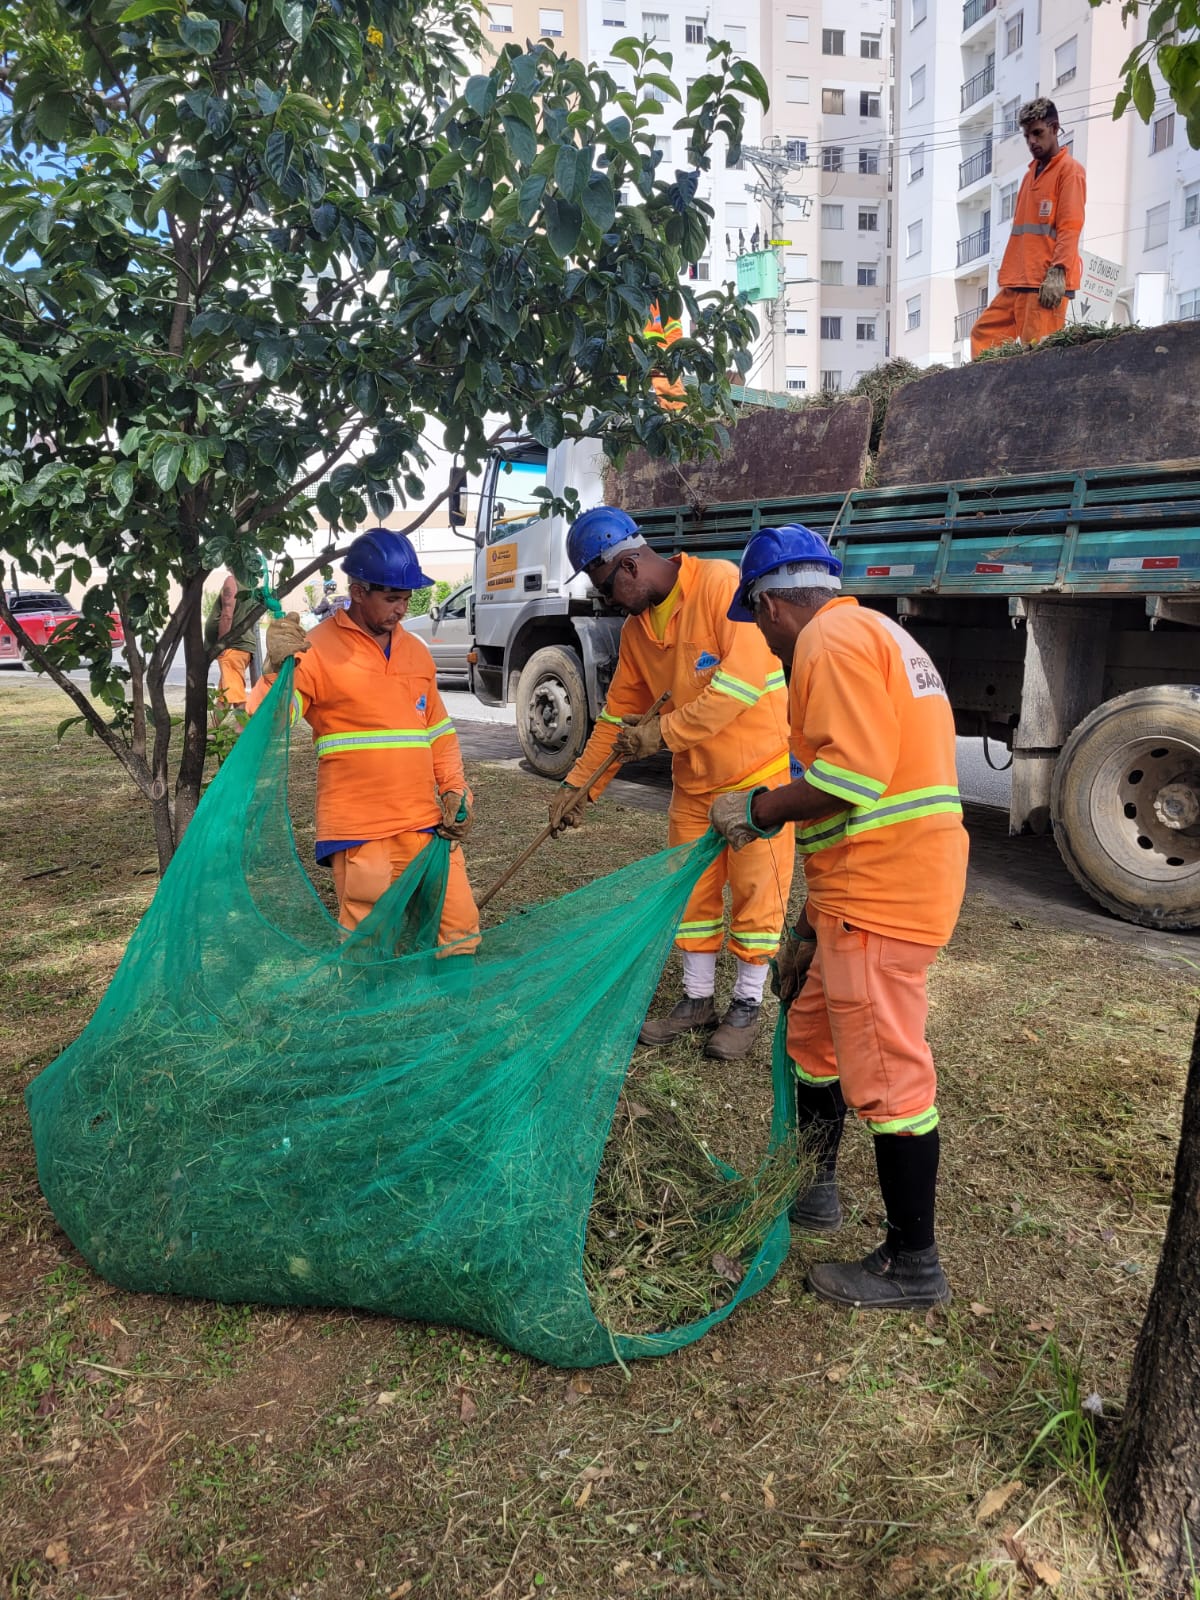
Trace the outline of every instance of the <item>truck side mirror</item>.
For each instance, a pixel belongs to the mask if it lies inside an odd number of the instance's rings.
[[[465,497],[467,473],[464,467],[453,467],[450,474],[450,491],[448,501],[449,524],[452,528],[463,527],[467,520]]]

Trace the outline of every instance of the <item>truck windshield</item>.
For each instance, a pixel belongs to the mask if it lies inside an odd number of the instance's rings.
[[[547,468],[547,453],[539,446],[525,446],[516,451],[504,453],[493,458],[493,477],[490,496],[485,501],[485,507],[490,513],[485,531],[485,542],[494,543],[509,538],[523,526],[536,519],[543,513],[535,491],[546,486]]]

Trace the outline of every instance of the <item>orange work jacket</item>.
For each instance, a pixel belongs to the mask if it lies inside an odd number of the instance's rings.
[[[303,716],[312,728],[317,757],[316,834],[318,840],[370,840],[433,827],[441,821],[439,792],[467,790],[458,739],[437,688],[434,662],[426,645],[400,625],[392,633],[389,654],[344,611],[339,611],[310,631],[311,648],[295,657],[294,716]],[[253,713],[270,686],[261,679],[248,701]]]
[[[683,335],[682,325],[677,318],[668,318],[664,323],[658,302],[651,304],[650,314],[643,328],[642,337],[649,344],[665,348],[678,341]],[[661,375],[653,375],[652,385],[663,409],[680,410],[685,406],[685,390],[682,380],[671,380]]]
[[[1031,162],[1019,188],[1010,236],[997,277],[1001,288],[1039,288],[1050,266],[1064,267],[1068,291],[1078,290],[1081,279],[1079,240],[1084,220],[1086,197],[1086,176],[1084,167],[1063,149],[1038,174],[1036,161]]]
[[[941,946],[953,932],[964,890],[968,848],[956,776],[954,719],[942,681],[925,650],[891,619],[840,596],[824,605],[797,638],[789,684],[792,772],[830,795],[830,814],[796,827],[797,848],[804,857],[809,900],[815,907],[867,931],[915,943]]]
[[[648,612],[627,618],[621,632],[618,662],[601,715],[582,755],[565,781],[579,788],[611,752],[622,717],[646,712],[666,689],[672,696],[660,717],[664,743],[673,752],[672,773],[674,787],[698,797],[740,787],[786,770],[788,733],[784,676],[757,628],[729,621],[727,612],[739,582],[737,567],[723,560],[705,560],[684,554],[677,558],[680,595],[660,641]],[[611,780],[611,773],[590,790],[595,798]]]

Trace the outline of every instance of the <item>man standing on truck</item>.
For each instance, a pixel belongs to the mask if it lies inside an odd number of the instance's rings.
[[[479,944],[479,918],[459,844],[471,827],[471,802],[457,737],[438,691],[434,663],[426,645],[402,626],[412,591],[434,582],[421,572],[415,550],[406,536],[378,527],[353,540],[341,565],[349,580],[349,604],[306,633],[294,612],[267,627],[267,665],[249,703],[256,710],[285,660],[297,656],[293,683],[295,711],[311,724],[318,761],[316,858],[332,867],[341,925],[349,931],[365,918],[382,895],[437,834],[452,840],[448,881],[437,942],[457,954],[470,952]]]
[[[1039,98],[1022,105],[1017,118],[1032,157],[1017,196],[1010,235],[998,275],[999,291],[971,329],[972,357],[1012,339],[1031,346],[1065,325],[1068,300],[1073,298],[1081,279],[1079,240],[1084,221],[1087,179],[1083,166],[1058,144],[1060,128],[1057,109],[1050,99]]]
[[[731,618],[755,625],[788,674],[793,782],[717,797],[711,823],[740,852],[794,822],[807,883],[807,902],[778,959],[782,1003],[788,1005],[787,1040],[795,1071],[800,1136],[817,1161],[816,1181],[792,1206],[791,1217],[806,1232],[834,1234],[844,1220],[836,1184],[836,1162],[848,1104],[873,1134],[877,1172],[887,1214],[886,1240],[862,1261],[817,1264],[809,1271],[808,1284],[818,1296],[844,1306],[882,1309],[925,1307],[951,1298],[933,1235],[939,1140],[935,1069],[925,1034],[928,969],[955,926],[964,890],[968,849],[956,779],[954,718],[941,679],[925,650],[891,619],[839,594],[841,565],[822,538],[803,527],[761,530],[746,543]]]
[[[738,628],[726,615],[739,581],[733,563],[684,555],[668,560],[650,550],[633,520],[623,511],[601,506],[579,516],[568,535],[567,554],[575,573],[585,572],[600,594],[628,615],[621,632],[617,668],[591,739],[549,807],[552,826],[578,825],[582,809],[567,814],[585,780],[614,751],[624,760],[638,760],[665,747],[672,752],[672,789],[667,839],[672,846],[698,839],[708,830],[708,813],[716,795],[761,786],[771,790],[789,778],[784,680],[764,642],[754,631]],[[702,877],[685,908],[675,944],[682,951],[684,997],[666,1017],[646,1020],[639,1037],[641,1044],[659,1046],[689,1031],[709,1034],[705,1054],[722,1061],[741,1058],[753,1047],[768,964],[778,945],[795,863],[791,829],[787,828],[734,857],[726,850]],[[729,947],[737,962],[731,1004],[720,1018],[714,1000],[717,957],[724,941],[724,886],[728,882],[733,903]],[[632,726],[668,690],[669,708],[640,727]],[[588,791],[593,802],[609,781],[607,777]]]

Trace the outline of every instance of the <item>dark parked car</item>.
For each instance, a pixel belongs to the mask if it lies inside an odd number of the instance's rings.
[[[468,580],[455,588],[441,603],[433,602],[427,614],[407,618],[403,626],[422,640],[430,649],[439,676],[464,677],[468,674],[467,654],[469,647],[469,607],[472,589],[472,582]]]

